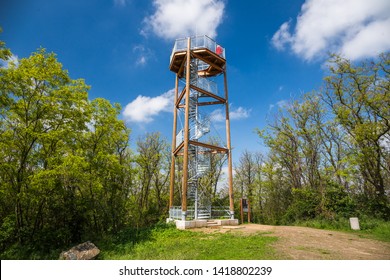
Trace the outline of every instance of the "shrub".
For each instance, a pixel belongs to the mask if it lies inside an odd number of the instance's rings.
[[[284,217],[285,222],[290,223],[299,220],[303,220],[314,219],[317,215],[318,211],[318,207],[320,203],[320,196],[318,192],[307,188],[302,189],[298,189],[294,188],[296,189],[292,189],[292,198],[293,196],[292,202],[287,211]]]

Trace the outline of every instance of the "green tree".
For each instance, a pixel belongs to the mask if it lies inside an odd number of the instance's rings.
[[[112,105],[106,100],[99,98],[92,101],[88,100],[88,87],[83,80],[72,80],[67,72],[57,60],[55,54],[40,49],[28,58],[21,59],[17,65],[0,69],[1,122],[0,131],[0,246],[1,252],[15,244],[23,245],[24,257],[28,258],[30,253],[40,251],[46,254],[53,248],[59,248],[90,238],[96,238],[105,233],[116,233],[130,223],[131,210],[130,199],[135,175],[131,163],[132,156],[128,146],[130,131],[118,117],[120,113],[120,105]]]
[[[7,61],[12,55],[11,51],[7,48],[5,42],[0,40],[0,60],[5,61]],[[1,27],[0,26],[0,35],[3,31]]]
[[[135,159],[137,176],[136,180],[135,193],[133,193],[135,200],[135,204],[137,215],[137,220],[139,224],[144,225],[154,221],[159,220],[160,216],[168,210],[168,192],[170,164],[169,144],[161,137],[160,133],[156,132],[154,133],[148,133],[143,137],[138,139],[137,144],[137,150],[138,154]]]
[[[109,101],[101,98],[98,98],[90,102],[90,111],[91,117],[87,125],[88,129],[80,139],[80,148],[83,156],[86,162],[86,169],[84,175],[86,177],[87,183],[82,189],[85,193],[84,197],[88,198],[86,201],[88,207],[87,211],[90,218],[92,229],[99,232],[108,230],[117,231],[122,225],[126,223],[126,212],[128,209],[128,197],[132,183],[132,171],[130,163],[130,153],[128,149],[129,133],[131,132],[126,127],[123,121],[118,119],[120,112],[120,108],[119,104],[111,105]]]
[[[305,94],[301,99],[291,102],[279,111],[264,130],[258,130],[259,135],[269,149],[269,156],[261,169],[261,184],[256,184],[257,189],[266,190],[263,194],[264,217],[270,217],[267,212],[267,207],[278,205],[271,195],[275,193],[275,179],[279,180],[278,187],[283,195],[282,199],[287,203],[286,219],[312,218],[319,216],[332,218],[336,215],[344,216],[358,210],[370,215],[378,215],[385,218],[390,216],[389,200],[390,180],[390,148],[390,117],[389,70],[390,54],[386,53],[374,60],[355,65],[340,56],[332,56],[329,76],[325,78],[324,88]],[[272,177],[278,172],[278,178]],[[278,215],[272,220],[277,221]]]
[[[85,85],[83,80],[71,80],[53,53],[47,53],[44,49],[40,49],[28,58],[19,60],[19,66],[6,69],[1,69],[0,82],[2,124],[1,143],[1,159],[2,189],[7,196],[1,196],[9,200],[3,202],[10,205],[14,208],[15,228],[15,236],[21,242],[32,241],[39,228],[43,228],[47,207],[55,211],[50,203],[55,195],[61,192],[54,180],[56,161],[66,152],[63,148],[66,144],[71,144],[77,134],[85,129],[88,86]],[[4,213],[4,218],[11,213]]]
[[[263,214],[264,200],[264,195],[265,197],[263,182],[264,177],[263,170],[262,171],[264,162],[262,154],[258,152],[250,152],[245,150],[241,155],[237,164],[234,169],[235,171],[235,176],[234,185],[236,190],[238,194],[237,197],[245,197],[249,199],[251,207],[252,217],[254,221],[259,221],[259,217]]]
[[[218,185],[219,185],[223,169],[223,167],[227,161],[227,157],[225,154],[208,152],[209,153],[199,154],[197,159],[204,165],[208,166],[208,168],[203,175],[199,180],[199,186],[200,190],[206,198],[207,201],[215,202],[219,199],[218,194]],[[220,139],[216,137],[210,137],[206,143],[215,146],[222,146]]]
[[[263,140],[266,146],[270,147],[272,154],[272,159],[276,160],[278,165],[285,171],[291,183],[291,188],[302,188],[303,180],[303,175],[302,158],[300,152],[300,140],[298,132],[291,121],[291,117],[287,114],[285,112],[279,111],[279,115],[275,116],[275,119],[273,123],[268,125],[267,130],[257,130],[258,134]]]
[[[388,160],[388,147],[384,144],[384,140],[389,137],[390,127],[390,82],[389,77],[390,53],[382,54],[376,61],[364,62],[357,66],[354,65],[348,60],[338,56],[333,56],[331,60],[330,74],[325,80],[324,99],[331,108],[339,123],[348,134],[354,146],[354,158],[359,168],[360,174],[364,181],[362,185],[364,193],[369,197],[376,197],[376,200],[381,204],[387,201],[385,193],[389,188],[387,178],[389,177]]]

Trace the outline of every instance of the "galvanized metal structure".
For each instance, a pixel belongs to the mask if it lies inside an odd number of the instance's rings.
[[[225,49],[220,46],[213,40],[205,35],[176,40],[170,59],[170,70],[176,73],[176,78],[174,100],[174,113],[172,143],[172,155],[170,185],[170,218],[185,221],[189,219],[211,219],[218,210],[219,217],[225,216],[229,219],[234,219],[232,161],[228,96]],[[227,181],[229,188],[229,207],[227,211],[222,208],[214,209],[199,186],[199,180],[209,168],[209,163],[207,155],[218,153],[227,155],[228,168]],[[204,106],[218,106],[223,106],[225,110],[226,146],[221,147],[202,142],[204,136],[210,132],[210,117],[200,114],[200,108]],[[176,167],[177,157],[182,157],[181,206],[174,206]],[[222,95],[219,91],[214,79],[223,74],[223,90]],[[179,113],[184,114],[184,123],[178,128],[178,117]],[[179,93],[179,83],[185,84]]]

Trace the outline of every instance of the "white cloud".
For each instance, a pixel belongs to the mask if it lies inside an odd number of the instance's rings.
[[[225,112],[222,111],[222,109],[217,109],[213,111],[210,115],[210,117],[211,121],[216,122],[221,122],[225,120]]]
[[[289,107],[290,105],[289,101],[284,99],[282,100],[280,100],[274,104],[270,104],[268,110],[271,111],[275,108],[275,105],[277,106],[277,108],[281,109],[285,109]]]
[[[251,110],[246,109],[242,107],[238,107],[238,108],[234,110],[230,110],[229,114],[231,120],[236,120],[248,118]],[[210,116],[210,119],[215,122],[221,122],[225,121],[225,110],[219,109],[217,109],[213,111]]]
[[[0,60],[0,67],[2,67],[8,69],[12,67],[18,67],[19,63],[19,59],[17,55],[12,54],[11,57],[8,58],[8,60]]]
[[[374,50],[374,54],[378,54],[390,50],[390,18],[386,20],[373,22],[369,24],[363,29],[358,32],[355,37],[345,43],[342,48],[342,52],[348,57],[352,59],[357,59],[361,57],[369,57],[372,55],[372,51]]]
[[[127,4],[127,0],[114,0],[114,5],[117,7],[125,7]]]
[[[286,108],[289,106],[289,102],[286,100],[281,100],[279,101],[275,104],[279,107],[277,108],[283,108],[281,109]]]
[[[250,114],[250,110],[248,110],[242,107],[238,107],[237,109],[230,112],[230,119],[235,120],[243,119],[248,118]]]
[[[166,112],[170,112],[173,110],[174,94],[174,89],[172,89],[158,96],[154,97],[150,97],[141,95],[137,96],[134,100],[127,104],[124,109],[123,112],[124,119],[128,122],[139,123],[149,123],[153,121],[155,117],[161,113]],[[230,110],[230,120],[236,120],[248,118],[250,114],[251,109],[246,109],[242,107],[238,107],[237,109]],[[215,122],[221,122],[225,121],[225,109],[215,109],[210,115],[210,119]]]
[[[146,56],[141,55],[137,60],[136,63],[138,65],[144,65],[147,63],[147,59]]]
[[[144,123],[149,123],[153,121],[156,116],[162,112],[170,112],[173,110],[173,106],[174,88],[160,95],[155,97],[149,97],[140,95],[134,100],[125,106],[123,113],[125,120],[129,122]]]
[[[293,32],[290,31],[292,27],[291,20],[282,24],[278,31],[273,35],[272,43],[277,50],[282,50],[288,47],[297,55],[302,57],[307,60],[311,60],[317,57],[321,58],[328,52],[337,52],[351,59],[358,59],[375,56],[382,52],[390,50],[390,1],[386,0],[346,0],[342,1],[336,0],[307,0],[302,6],[301,11],[296,20],[296,24]]]
[[[137,57],[135,63],[137,66],[141,66],[146,65],[149,61],[154,55],[152,51],[148,48],[147,48],[143,45],[137,45],[135,46],[134,46],[132,51],[136,56]]]
[[[286,44],[291,43],[292,39],[290,32],[289,33],[291,21],[289,21],[284,23],[283,23],[279,29],[274,35],[272,39],[272,42],[275,48],[276,48],[279,50],[284,50]]]
[[[217,27],[221,24],[223,17],[225,5],[224,0],[154,0],[153,3],[156,9],[152,15],[144,19],[145,27],[141,32],[141,34],[146,34],[150,31],[165,39],[173,39],[196,35],[207,35],[213,38],[215,38],[217,34]]]

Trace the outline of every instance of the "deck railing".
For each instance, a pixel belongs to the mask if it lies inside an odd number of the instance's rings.
[[[228,219],[230,218],[230,214],[229,207],[211,207],[211,216],[207,218],[212,219]],[[182,218],[181,213],[182,215],[181,207],[179,206],[174,206],[170,208],[169,213],[169,217],[172,219],[179,220]],[[187,218],[190,219],[194,219],[195,215],[195,210],[193,206],[189,206],[187,209]],[[197,210],[201,212],[203,208]]]
[[[202,89],[215,95],[218,95],[218,88],[217,83],[211,80],[206,78],[198,77],[198,78],[194,84],[196,86]]]
[[[225,53],[225,49],[219,45],[212,39],[209,37],[205,35],[201,36],[197,36],[191,37],[191,49],[198,49],[205,48],[219,55],[223,58],[225,59],[226,58]],[[174,53],[187,50],[187,38],[184,38],[180,39],[176,39],[175,44],[171,54],[170,61],[172,60]]]

